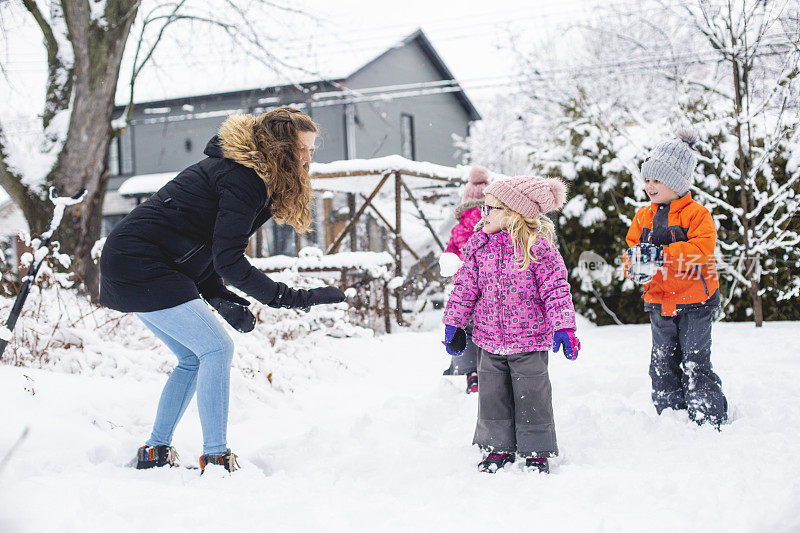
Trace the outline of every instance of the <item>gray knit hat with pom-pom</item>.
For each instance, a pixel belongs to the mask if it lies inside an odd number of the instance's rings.
[[[659,181],[671,189],[680,197],[688,193],[693,180],[693,174],[697,162],[693,147],[698,140],[698,134],[693,130],[687,128],[676,131],[676,137],[662,142],[654,147],[641,167],[642,178],[649,178]]]

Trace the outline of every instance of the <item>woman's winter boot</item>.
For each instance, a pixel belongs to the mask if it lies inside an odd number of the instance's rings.
[[[179,457],[177,452],[174,447],[166,445],[150,446],[145,445],[138,448],[136,469],[146,469],[168,465],[172,467],[179,466]]]
[[[238,459],[237,455],[228,450],[224,455],[202,455],[199,460],[200,470],[201,468],[201,475],[205,470],[206,466],[210,464],[219,465],[223,466],[228,472],[232,472],[240,468],[237,459]]]

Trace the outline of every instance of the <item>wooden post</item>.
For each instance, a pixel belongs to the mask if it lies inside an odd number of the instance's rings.
[[[388,285],[384,281],[383,285],[384,317],[385,333],[391,333],[391,322],[390,305]]]
[[[350,251],[357,251],[358,247],[357,242],[358,233],[358,229],[357,224],[353,224],[350,230]],[[347,193],[347,200],[349,215],[351,218],[355,215],[356,209],[356,199],[354,193]]]
[[[395,276],[402,276],[402,243],[401,232],[402,198],[402,180],[399,172],[395,172],[395,211],[396,219],[394,231],[395,235]],[[404,323],[403,316],[402,299],[399,288],[395,289],[396,307],[396,319],[399,325]]]
[[[255,242],[255,257],[263,257],[263,229],[259,228],[256,232],[255,237],[256,237]]]
[[[323,215],[324,219],[323,230],[325,233],[325,245],[326,249],[333,241],[334,235],[334,226],[332,218],[333,212],[333,199],[329,197],[323,197]]]

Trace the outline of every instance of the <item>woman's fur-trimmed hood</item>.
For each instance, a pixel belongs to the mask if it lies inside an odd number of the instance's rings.
[[[219,143],[223,156],[249,168],[253,169],[266,184],[268,180],[268,175],[265,157],[258,149],[254,135],[255,116],[247,114],[235,114],[226,119],[219,128],[218,133]]]

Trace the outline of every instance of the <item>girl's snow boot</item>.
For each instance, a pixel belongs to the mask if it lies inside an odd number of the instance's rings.
[[[137,454],[137,460],[136,469],[146,469],[168,465],[171,467],[175,466],[179,466],[179,457],[177,452],[174,447],[166,445],[150,446],[145,445],[139,448]]]
[[[474,393],[478,393],[478,377],[477,372],[472,372],[467,375],[467,386],[466,390],[467,394]]]
[[[237,461],[238,457],[228,449],[226,453],[222,455],[202,455],[199,460],[199,463],[202,475],[207,465],[211,464],[223,466],[228,472],[232,472],[240,468]]]
[[[530,457],[526,459],[526,469],[540,473],[549,474],[549,464],[547,458],[536,458]]]
[[[478,465],[481,472],[494,473],[506,465],[515,462],[515,453],[489,453]]]

